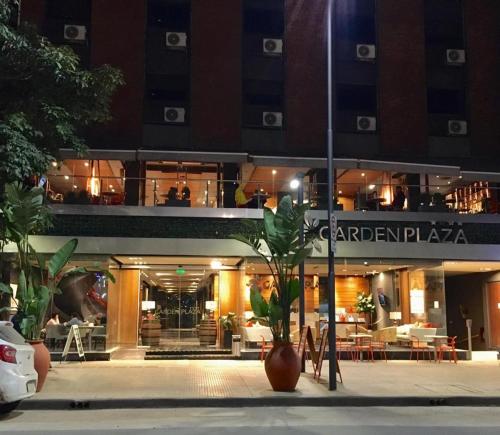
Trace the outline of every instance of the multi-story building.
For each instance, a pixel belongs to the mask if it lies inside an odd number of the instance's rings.
[[[114,121],[87,133],[89,152],[84,161],[65,149],[49,175],[48,193],[58,217],[50,234],[37,238],[40,249],[50,250],[65,237],[80,237],[79,261],[100,261],[113,269],[118,283],[93,286],[107,295],[108,346],[140,345],[141,301],[152,300],[161,311],[162,344],[199,343],[197,327],[209,306],[217,317],[233,310],[241,317],[249,310],[248,285],[255,280],[266,292],[273,288],[266,271],[247,249],[227,236],[240,228],[241,218],[262,219],[262,203],[274,208],[282,195],[293,194],[288,182],[301,173],[306,198],[318,219],[326,220],[326,127],[327,121],[326,0],[140,0],[124,3],[117,0],[22,0],[21,18],[30,22],[55,43],[71,45],[87,67],[108,63],[122,69],[127,84],[118,91],[113,103]],[[388,327],[398,316],[404,325],[419,322],[463,337],[466,329],[462,317],[472,317],[476,348],[500,347],[500,229],[499,206],[500,86],[500,3],[493,0],[337,0],[334,12],[333,122],[336,214],[339,221],[336,260],[338,321],[356,320],[352,310],[358,292],[372,292],[377,302],[377,328]],[[325,249],[306,261],[306,320],[318,331],[326,316],[324,279],[327,263]],[[246,207],[236,208],[235,193],[238,184],[249,201]],[[85,315],[96,309],[92,300],[81,304]]]

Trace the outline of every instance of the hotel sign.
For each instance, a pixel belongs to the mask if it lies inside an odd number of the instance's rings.
[[[336,228],[333,239],[337,242],[383,242],[406,243],[439,243],[468,244],[469,242],[466,234],[461,225],[453,224],[444,224],[418,223],[411,225],[403,225],[395,223],[363,223],[355,224],[350,222],[348,223],[339,223]],[[329,230],[328,225],[320,228],[320,238],[327,241]]]

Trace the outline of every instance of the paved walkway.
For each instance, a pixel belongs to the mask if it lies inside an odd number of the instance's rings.
[[[341,367],[344,383],[339,385],[336,392],[327,391],[328,364],[324,365],[322,382],[313,381],[310,364],[306,374],[302,375],[296,393],[277,393],[272,391],[265,374],[263,364],[257,361],[189,361],[185,360],[171,361],[124,361],[74,363],[55,363],[47,378],[43,391],[29,401],[68,400],[84,401],[89,400],[160,399],[263,398],[275,397],[312,398],[347,397],[495,397],[500,399],[500,362],[458,362],[460,364],[400,361],[368,363],[341,362]]]

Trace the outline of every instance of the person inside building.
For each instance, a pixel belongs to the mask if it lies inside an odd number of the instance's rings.
[[[238,182],[236,185],[235,195],[235,199],[236,207],[239,208],[247,207],[248,205],[249,200],[247,199],[245,194],[240,184]]]
[[[167,199],[170,200],[176,200],[177,198],[178,191],[177,187],[171,186],[167,194]]]
[[[46,326],[59,325],[60,323],[59,319],[59,315],[56,313],[52,313],[51,318],[47,321]]]
[[[403,210],[406,198],[406,197],[401,186],[397,186],[395,192],[394,197],[392,203],[393,210],[398,211],[399,211]]]
[[[85,322],[83,321],[78,313],[72,313],[71,318],[69,321],[64,323],[64,325],[70,327],[74,325],[80,326],[84,324]]]

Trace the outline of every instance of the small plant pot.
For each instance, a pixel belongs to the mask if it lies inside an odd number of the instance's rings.
[[[224,330],[223,341],[223,345],[224,349],[230,349],[232,346],[232,331],[226,330]]]
[[[289,392],[294,392],[299,379],[301,370],[301,363],[300,358],[292,343],[274,342],[272,348],[268,354],[265,361],[265,372],[274,391]]]
[[[36,392],[40,392],[42,389],[45,381],[50,367],[50,353],[44,344],[42,340],[33,340],[29,342],[35,351],[34,358],[34,367],[38,375],[38,379]]]

